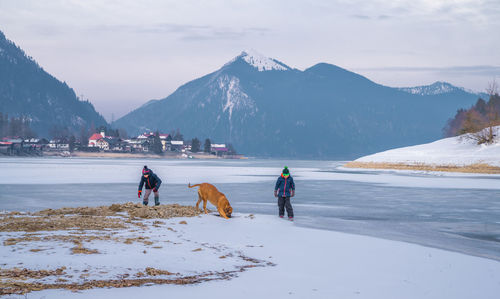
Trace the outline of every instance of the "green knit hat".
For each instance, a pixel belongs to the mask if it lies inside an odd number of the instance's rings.
[[[289,170],[287,166],[284,166],[284,168],[282,172],[282,173],[284,176],[288,176],[290,174]]]

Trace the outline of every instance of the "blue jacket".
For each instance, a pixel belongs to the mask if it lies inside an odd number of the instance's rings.
[[[146,177],[142,176],[139,184],[139,190],[142,190],[144,185],[146,189],[155,189],[153,188],[159,189],[160,186],[162,182],[160,178],[155,174],[151,171],[151,172],[148,178],[144,178]]]
[[[278,196],[281,197],[290,197],[291,190],[295,190],[295,185],[293,179],[291,175],[290,174],[287,178],[280,176],[277,181],[275,187],[275,191],[278,190]]]

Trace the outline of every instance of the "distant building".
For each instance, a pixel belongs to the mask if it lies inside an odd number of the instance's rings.
[[[184,149],[184,141],[180,140],[172,140],[170,141],[171,147],[171,151],[175,151],[182,152]]]
[[[211,154],[215,155],[220,156],[226,155],[228,153],[228,149],[226,146],[226,144],[211,144]]]
[[[49,149],[53,151],[68,151],[69,149],[69,140],[66,138],[57,138],[50,140],[47,146],[48,146]]]
[[[103,138],[105,138],[105,132],[102,131],[99,135],[99,133],[95,133],[89,138],[88,147],[98,147],[97,142]]]
[[[159,134],[160,139],[162,144],[162,147],[163,151],[171,151],[171,142],[172,138],[170,134]]]

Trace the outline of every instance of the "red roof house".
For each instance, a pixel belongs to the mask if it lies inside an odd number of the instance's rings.
[[[91,147],[96,147],[97,145],[97,141],[105,137],[103,135],[98,133],[94,133],[89,139],[88,146]]]

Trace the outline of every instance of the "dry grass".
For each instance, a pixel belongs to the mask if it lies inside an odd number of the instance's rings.
[[[207,281],[222,280],[227,280],[233,278],[239,273],[251,268],[270,266],[276,266],[267,262],[266,264],[238,266],[236,270],[231,271],[215,272],[211,271],[197,275],[187,276],[179,276],[178,274],[163,270],[147,267],[144,272],[140,272],[136,274],[137,279],[126,279],[131,275],[127,274],[123,274],[121,279],[101,280],[92,280],[81,283],[63,283],[68,280],[62,278],[58,278],[56,283],[32,282],[23,282],[22,280],[33,278],[58,277],[65,274],[65,267],[59,268],[55,270],[48,270],[10,269],[4,269],[0,270],[0,286],[0,295],[25,294],[35,291],[50,289],[65,289],[75,291],[97,288],[120,288],[136,286],[137,287],[148,284],[171,284],[182,285],[202,283]],[[174,279],[151,278],[163,275],[175,275]]]
[[[52,231],[76,229],[89,230],[118,229],[125,228],[124,221],[119,219],[95,216],[62,216],[64,215],[54,216],[37,217],[27,216],[6,216],[0,215],[0,231],[22,231],[26,232],[47,231]]]
[[[154,226],[165,226],[166,230],[176,232],[173,228],[167,227],[165,222],[158,220],[150,221],[141,221],[145,219],[183,217],[190,217],[200,215],[201,211],[193,207],[176,205],[165,205],[153,207],[145,207],[140,204],[128,203],[108,206],[53,209],[49,209],[33,213],[22,213],[16,212],[0,213],[0,232],[27,232],[23,234],[17,234],[13,237],[3,239],[3,246],[17,246],[19,250],[25,248],[31,254],[36,254],[40,251],[50,250],[47,245],[54,245],[54,242],[70,243],[69,254],[96,254],[101,253],[94,249],[85,248],[91,245],[94,240],[123,243],[127,244],[140,243],[153,248],[162,248],[147,237],[141,235],[136,225],[148,226],[150,222]],[[50,289],[66,289],[74,291],[96,288],[117,288],[155,284],[192,284],[215,280],[224,280],[234,278],[238,273],[254,267],[274,266],[274,264],[240,255],[240,262],[251,263],[246,265],[236,266],[237,270],[229,271],[210,271],[193,275],[183,275],[165,270],[148,267],[142,272],[128,268],[132,273],[123,273],[110,279],[95,279],[100,277],[88,269],[80,270],[73,268],[69,274],[65,267],[54,269],[34,269],[4,268],[0,269],[0,295],[25,294],[35,291]],[[129,231],[133,235],[120,236],[119,231]],[[78,276],[82,281],[74,281]],[[62,231],[54,234],[53,231]],[[193,251],[203,250],[200,248]]]
[[[71,215],[92,216],[120,216],[127,213],[130,218],[144,218],[149,219],[158,218],[162,218],[166,219],[176,217],[191,217],[200,215],[201,211],[192,206],[182,206],[177,204],[154,206],[143,206],[142,204],[129,202],[124,204],[114,204],[110,206],[88,207],[67,208],[57,209],[56,210],[50,209],[43,210],[33,214],[37,216]]]
[[[500,167],[497,167],[486,164],[473,164],[465,166],[447,165],[441,165],[423,164],[417,163],[413,164],[397,163],[369,162],[361,162],[351,161],[344,165],[344,167],[353,168],[378,169],[385,169],[408,170],[433,171],[449,172],[470,173],[498,174],[500,174]]]

